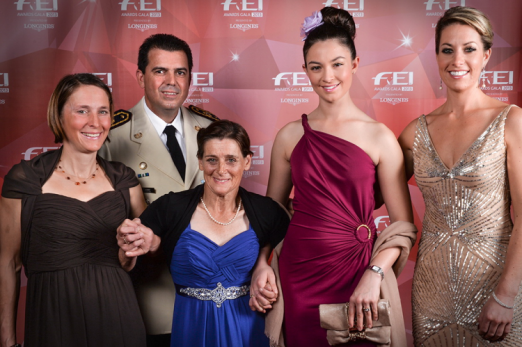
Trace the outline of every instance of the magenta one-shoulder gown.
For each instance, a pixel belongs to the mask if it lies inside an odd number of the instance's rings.
[[[319,314],[319,304],[347,302],[352,294],[369,263],[374,242],[377,236],[373,218],[374,200],[375,167],[370,157],[359,147],[352,143],[332,135],[311,129],[307,120],[307,115],[302,115],[304,134],[296,146],[291,156],[292,179],[295,189],[293,205],[295,211],[285,239],[279,262],[281,282],[284,295],[285,312],[284,321],[285,340],[288,347],[312,347],[329,346],[326,337],[326,330],[320,327]],[[374,346],[363,341],[349,343],[349,346]],[[363,224],[371,229],[371,237],[366,227],[356,229]]]

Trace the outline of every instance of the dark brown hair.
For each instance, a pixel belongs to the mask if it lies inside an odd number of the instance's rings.
[[[331,7],[324,7],[321,11],[324,23],[309,32],[303,47],[303,54],[306,67],[306,57],[309,50],[314,44],[321,41],[325,41],[329,39],[337,39],[339,43],[346,46],[351,51],[351,59],[354,60],[357,55],[354,40],[356,33],[356,27],[352,16],[347,11]]]
[[[225,139],[231,139],[237,142],[237,143],[244,158],[248,155],[253,155],[253,153],[250,149],[250,140],[247,132],[240,124],[227,120],[220,120],[212,123],[206,128],[200,130],[197,135],[197,140],[198,148],[197,155],[198,159],[202,159],[204,154],[204,146],[209,140],[216,139],[222,140]]]
[[[149,63],[148,55],[151,50],[156,48],[170,52],[181,51],[185,53],[189,64],[189,81],[191,78],[191,73],[193,66],[193,59],[190,47],[185,41],[171,34],[160,34],[162,33],[149,36],[142,44],[139,49],[138,58],[138,68],[144,75],[147,66]]]
[[[47,116],[47,121],[49,126],[55,137],[55,143],[62,143],[66,139],[66,135],[63,129],[62,116],[63,108],[70,96],[82,85],[90,85],[98,87],[105,92],[109,101],[110,107],[111,121],[113,118],[113,101],[111,91],[101,79],[90,73],[79,73],[77,74],[67,75],[61,79],[52,94],[48,105]]]
[[[481,11],[471,7],[457,6],[447,10],[437,23],[435,30],[435,50],[438,55],[439,51],[440,40],[442,31],[447,27],[454,24],[458,24],[467,25],[473,28],[481,37],[483,47],[485,51],[489,50],[492,46],[494,33],[490,22],[486,15]]]

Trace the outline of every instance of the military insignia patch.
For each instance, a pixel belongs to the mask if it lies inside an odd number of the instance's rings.
[[[207,111],[193,105],[189,105],[188,109],[198,115],[211,120],[214,121],[220,120],[218,117],[211,113]]]
[[[126,110],[120,109],[115,112],[113,121],[110,129],[114,129],[126,123],[131,120],[132,114],[132,113]]]

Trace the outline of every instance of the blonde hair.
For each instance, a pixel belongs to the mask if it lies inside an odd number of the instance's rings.
[[[440,40],[442,31],[447,27],[454,24],[458,24],[467,25],[475,29],[480,36],[482,41],[484,50],[487,51],[492,47],[494,33],[490,22],[486,15],[481,11],[471,7],[457,6],[447,10],[437,23],[435,30],[435,43],[436,45],[435,50],[438,55],[439,51]]]

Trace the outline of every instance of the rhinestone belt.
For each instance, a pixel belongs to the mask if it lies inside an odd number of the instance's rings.
[[[239,287],[234,286],[232,287],[224,288],[221,283],[217,283],[217,287],[215,289],[195,288],[186,287],[178,289],[180,293],[189,296],[202,300],[207,301],[211,300],[215,302],[219,309],[224,301],[229,300],[236,299],[240,297],[248,294],[251,285],[246,285]]]

